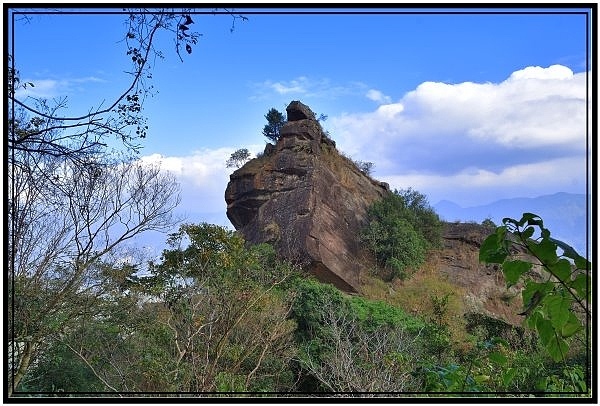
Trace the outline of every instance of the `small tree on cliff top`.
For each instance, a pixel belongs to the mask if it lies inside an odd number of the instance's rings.
[[[230,158],[226,162],[226,166],[229,168],[233,167],[240,168],[244,163],[250,159],[250,154],[247,148],[243,148],[237,150],[231,154]]]
[[[265,137],[276,143],[280,136],[280,132],[281,128],[286,121],[285,115],[274,108],[271,108],[265,116],[268,122],[264,127],[262,132]]]

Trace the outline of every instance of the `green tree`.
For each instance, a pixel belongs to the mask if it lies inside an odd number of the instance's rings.
[[[397,190],[372,205],[368,210],[368,225],[362,230],[360,238],[374,254],[379,265],[391,271],[392,277],[406,277],[408,268],[414,268],[423,263],[427,250],[439,246],[441,242],[441,232],[442,224],[438,216],[428,204],[425,196],[418,192],[411,189]]]
[[[226,166],[229,168],[233,167],[240,168],[244,163],[250,159],[250,154],[247,148],[243,148],[237,150],[232,153],[230,157],[226,162]]]
[[[284,114],[280,112],[275,108],[271,108],[265,116],[268,123],[264,126],[262,133],[266,138],[273,142],[277,142],[280,136],[280,132],[281,128],[286,121]]]
[[[331,285],[320,283],[312,279],[298,280],[294,288],[296,296],[292,310],[292,317],[298,322],[297,339],[300,349],[298,354],[299,376],[303,391],[362,392],[396,392],[416,390],[415,381],[411,373],[416,366],[421,344],[418,340],[418,331],[425,325],[419,320],[408,316],[399,309],[380,301],[373,301],[358,297],[348,297]]]
[[[169,248],[164,251],[160,261],[152,264],[144,276],[132,276],[107,264],[102,273],[111,276],[115,290],[96,300],[94,317],[82,318],[63,334],[59,342],[48,348],[24,381],[29,390],[45,388],[51,391],[66,390],[129,392],[176,392],[289,391],[294,385],[289,364],[296,351],[292,335],[297,324],[288,317],[292,299],[283,287],[295,268],[278,260],[272,247],[264,244],[248,247],[237,234],[218,226],[206,224],[186,224],[169,237]],[[49,373],[62,365],[73,381]]]
[[[194,225],[186,224],[168,238],[170,249],[164,250],[161,262],[152,266],[152,275],[143,282],[159,301],[157,305],[157,321],[165,327],[166,341],[158,344],[164,354],[174,354],[160,367],[167,380],[164,384],[178,391],[253,391],[265,390],[279,391],[292,385],[289,362],[295,351],[292,334],[296,323],[288,317],[290,305],[289,298],[282,287],[295,270],[291,265],[277,260],[273,248],[265,244],[248,247],[240,236],[219,226],[206,224]]]
[[[159,34],[171,36],[179,58],[184,50],[190,54],[200,35],[191,29],[194,23],[190,9],[124,9],[123,56],[131,62],[130,78],[121,91],[106,100],[99,100],[96,106],[84,106],[83,113],[66,116],[60,113],[66,106],[66,99],[19,98],[17,89],[35,87],[35,83],[21,82],[12,49],[8,49],[8,132],[7,136],[9,173],[8,221],[9,225],[7,296],[9,300],[9,397],[41,354],[48,355],[47,348],[60,348],[55,344],[85,317],[91,317],[99,312],[100,298],[106,294],[99,271],[99,263],[132,254],[120,250],[122,243],[147,230],[166,230],[174,224],[169,211],[178,203],[178,187],[173,178],[160,172],[159,168],[142,167],[129,160],[139,149],[149,130],[142,112],[145,98],[152,93],[151,79],[154,59],[164,57],[157,47]],[[35,23],[28,11],[10,7],[9,12],[16,24]],[[123,155],[109,155],[107,144],[114,139],[123,146]],[[235,20],[244,17],[227,12]]]

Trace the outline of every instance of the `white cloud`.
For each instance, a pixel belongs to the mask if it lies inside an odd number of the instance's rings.
[[[345,95],[363,93],[366,85],[360,82],[351,82],[343,84],[335,84],[328,78],[312,78],[305,76],[301,76],[287,81],[277,81],[267,80],[263,82],[250,85],[255,88],[255,95],[250,99],[260,99],[270,97],[274,94],[278,95],[293,96],[295,95],[304,97],[327,98],[333,98]]]
[[[300,93],[298,94],[306,93],[306,89],[307,85],[310,85],[306,77],[300,77],[299,79],[293,80],[288,83],[277,82],[268,85],[279,94],[284,95],[290,93]]]
[[[226,161],[236,148],[220,148],[218,149],[204,149],[196,151],[186,156],[164,156],[160,154],[153,154],[139,158],[144,163],[159,163],[162,170],[170,171],[174,174],[181,185],[181,202],[176,211],[190,217],[190,221],[205,221],[223,225],[228,224],[224,194],[230,175],[235,169],[226,168]],[[255,156],[257,152],[262,151],[263,145],[244,146]]]
[[[527,67],[521,70],[513,72],[509,78],[516,80],[525,79],[571,79],[573,76],[573,72],[567,67],[560,65],[553,65],[546,68],[537,66],[533,66]]]
[[[384,94],[380,91],[375,89],[369,89],[366,94],[365,96],[371,100],[376,102],[382,104],[390,103],[392,98]]]
[[[411,187],[427,194],[431,204],[441,200],[451,200],[463,206],[467,206],[485,204],[504,197],[538,196],[563,191],[575,193],[585,193],[585,161],[578,157],[566,157],[540,162],[510,166],[505,168],[499,172],[495,172],[479,168],[466,168],[451,175],[420,173],[411,173],[396,175],[382,176],[381,180],[389,183],[392,189],[399,189]]]
[[[520,195],[543,189],[551,192],[563,190],[584,193],[585,167],[574,163],[585,162],[586,144],[586,73],[573,73],[568,67],[554,65],[547,68],[528,67],[513,73],[501,83],[479,83],[467,82],[455,84],[424,82],[406,94],[396,103],[383,104],[370,112],[343,115],[329,118],[330,131],[341,150],[358,159],[375,162],[375,176],[394,181],[406,187],[413,185],[454,194],[451,190],[461,190],[465,199],[469,191],[501,189],[505,191],[520,189]]]
[[[65,96],[77,91],[78,92],[86,90],[81,86],[87,83],[105,83],[106,81],[100,78],[93,76],[89,76],[87,77],[56,79],[35,79],[21,78],[21,84],[28,84],[24,87],[26,88],[20,87],[16,90],[15,94],[18,99],[24,99],[28,97],[39,98],[52,98],[61,96]],[[32,82],[33,86],[28,85]]]

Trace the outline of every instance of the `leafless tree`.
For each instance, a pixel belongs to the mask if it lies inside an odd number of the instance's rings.
[[[191,9],[122,9],[127,23],[123,34],[124,54],[131,60],[130,81],[119,93],[78,114],[67,116],[61,113],[67,105],[67,99],[48,100],[32,98],[18,99],[18,88],[34,87],[35,83],[21,82],[13,49],[9,49],[8,84],[8,156],[8,272],[9,377],[9,396],[19,384],[26,372],[51,338],[56,339],[83,314],[93,313],[94,305],[89,301],[102,295],[102,284],[99,278],[99,264],[110,255],[114,255],[122,243],[147,230],[166,230],[175,222],[170,213],[179,201],[178,187],[173,178],[154,167],[142,166],[131,161],[132,153],[138,151],[148,129],[142,110],[145,98],[153,91],[149,84],[155,60],[164,56],[155,45],[160,32],[173,36],[177,56],[182,59],[183,50],[190,54],[200,35],[192,30],[196,12]],[[19,23],[36,23],[27,15],[44,10],[9,8],[8,13]],[[123,143],[124,149],[120,157],[107,158],[107,142],[115,138]],[[246,18],[226,10],[219,12],[233,17],[232,30],[237,20]],[[49,14],[61,10],[47,10]]]
[[[357,393],[404,392],[417,389],[417,383],[411,373],[416,365],[419,354],[418,335],[411,334],[399,327],[384,326],[371,330],[343,312],[336,311],[332,304],[324,309],[324,323],[330,331],[323,345],[331,349],[322,359],[311,353],[311,347],[307,346],[305,350],[306,356],[300,360],[301,364],[326,388],[334,392]]]
[[[202,35],[193,29],[197,11],[189,8],[163,8],[159,9],[120,9],[111,11],[122,11],[126,24],[123,36],[124,54],[131,61],[130,80],[120,92],[76,115],[64,115],[60,112],[67,106],[67,98],[61,98],[50,101],[32,97],[22,100],[17,97],[18,88],[34,87],[35,83],[20,81],[17,60],[11,57],[15,50],[9,49],[8,83],[9,119],[8,150],[48,154],[70,160],[74,163],[85,162],[85,158],[105,147],[109,139],[116,138],[130,151],[138,151],[141,147],[140,140],[146,137],[148,128],[142,112],[144,101],[154,91],[150,81],[156,60],[164,58],[164,53],[155,45],[160,34],[169,35],[173,38],[176,53],[182,62],[183,49],[189,55]],[[29,24],[35,23],[29,16],[38,13],[58,14],[61,10],[9,8],[9,14],[18,22],[24,20]],[[213,12],[230,16],[233,20],[231,29],[235,28],[235,22],[247,18],[226,9]]]
[[[8,266],[9,314],[9,351],[11,358],[9,381],[9,395],[16,388],[34,359],[49,338],[61,334],[79,315],[89,312],[93,307],[86,292],[102,293],[102,288],[95,277],[98,264],[126,241],[147,230],[166,230],[175,223],[171,211],[179,202],[178,185],[172,176],[161,172],[159,168],[134,162],[90,165],[83,167],[72,167],[63,163],[52,166],[52,160],[47,160],[39,168],[49,171],[55,179],[54,183],[40,182],[39,171],[22,167],[13,168],[9,185],[9,195],[13,197],[9,207],[9,262]]]

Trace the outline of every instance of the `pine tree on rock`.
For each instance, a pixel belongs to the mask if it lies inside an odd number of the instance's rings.
[[[276,109],[272,107],[265,116],[268,122],[268,124],[264,126],[263,131],[263,135],[273,142],[277,142],[280,136],[280,132],[281,128],[286,121],[286,119],[283,114]]]

